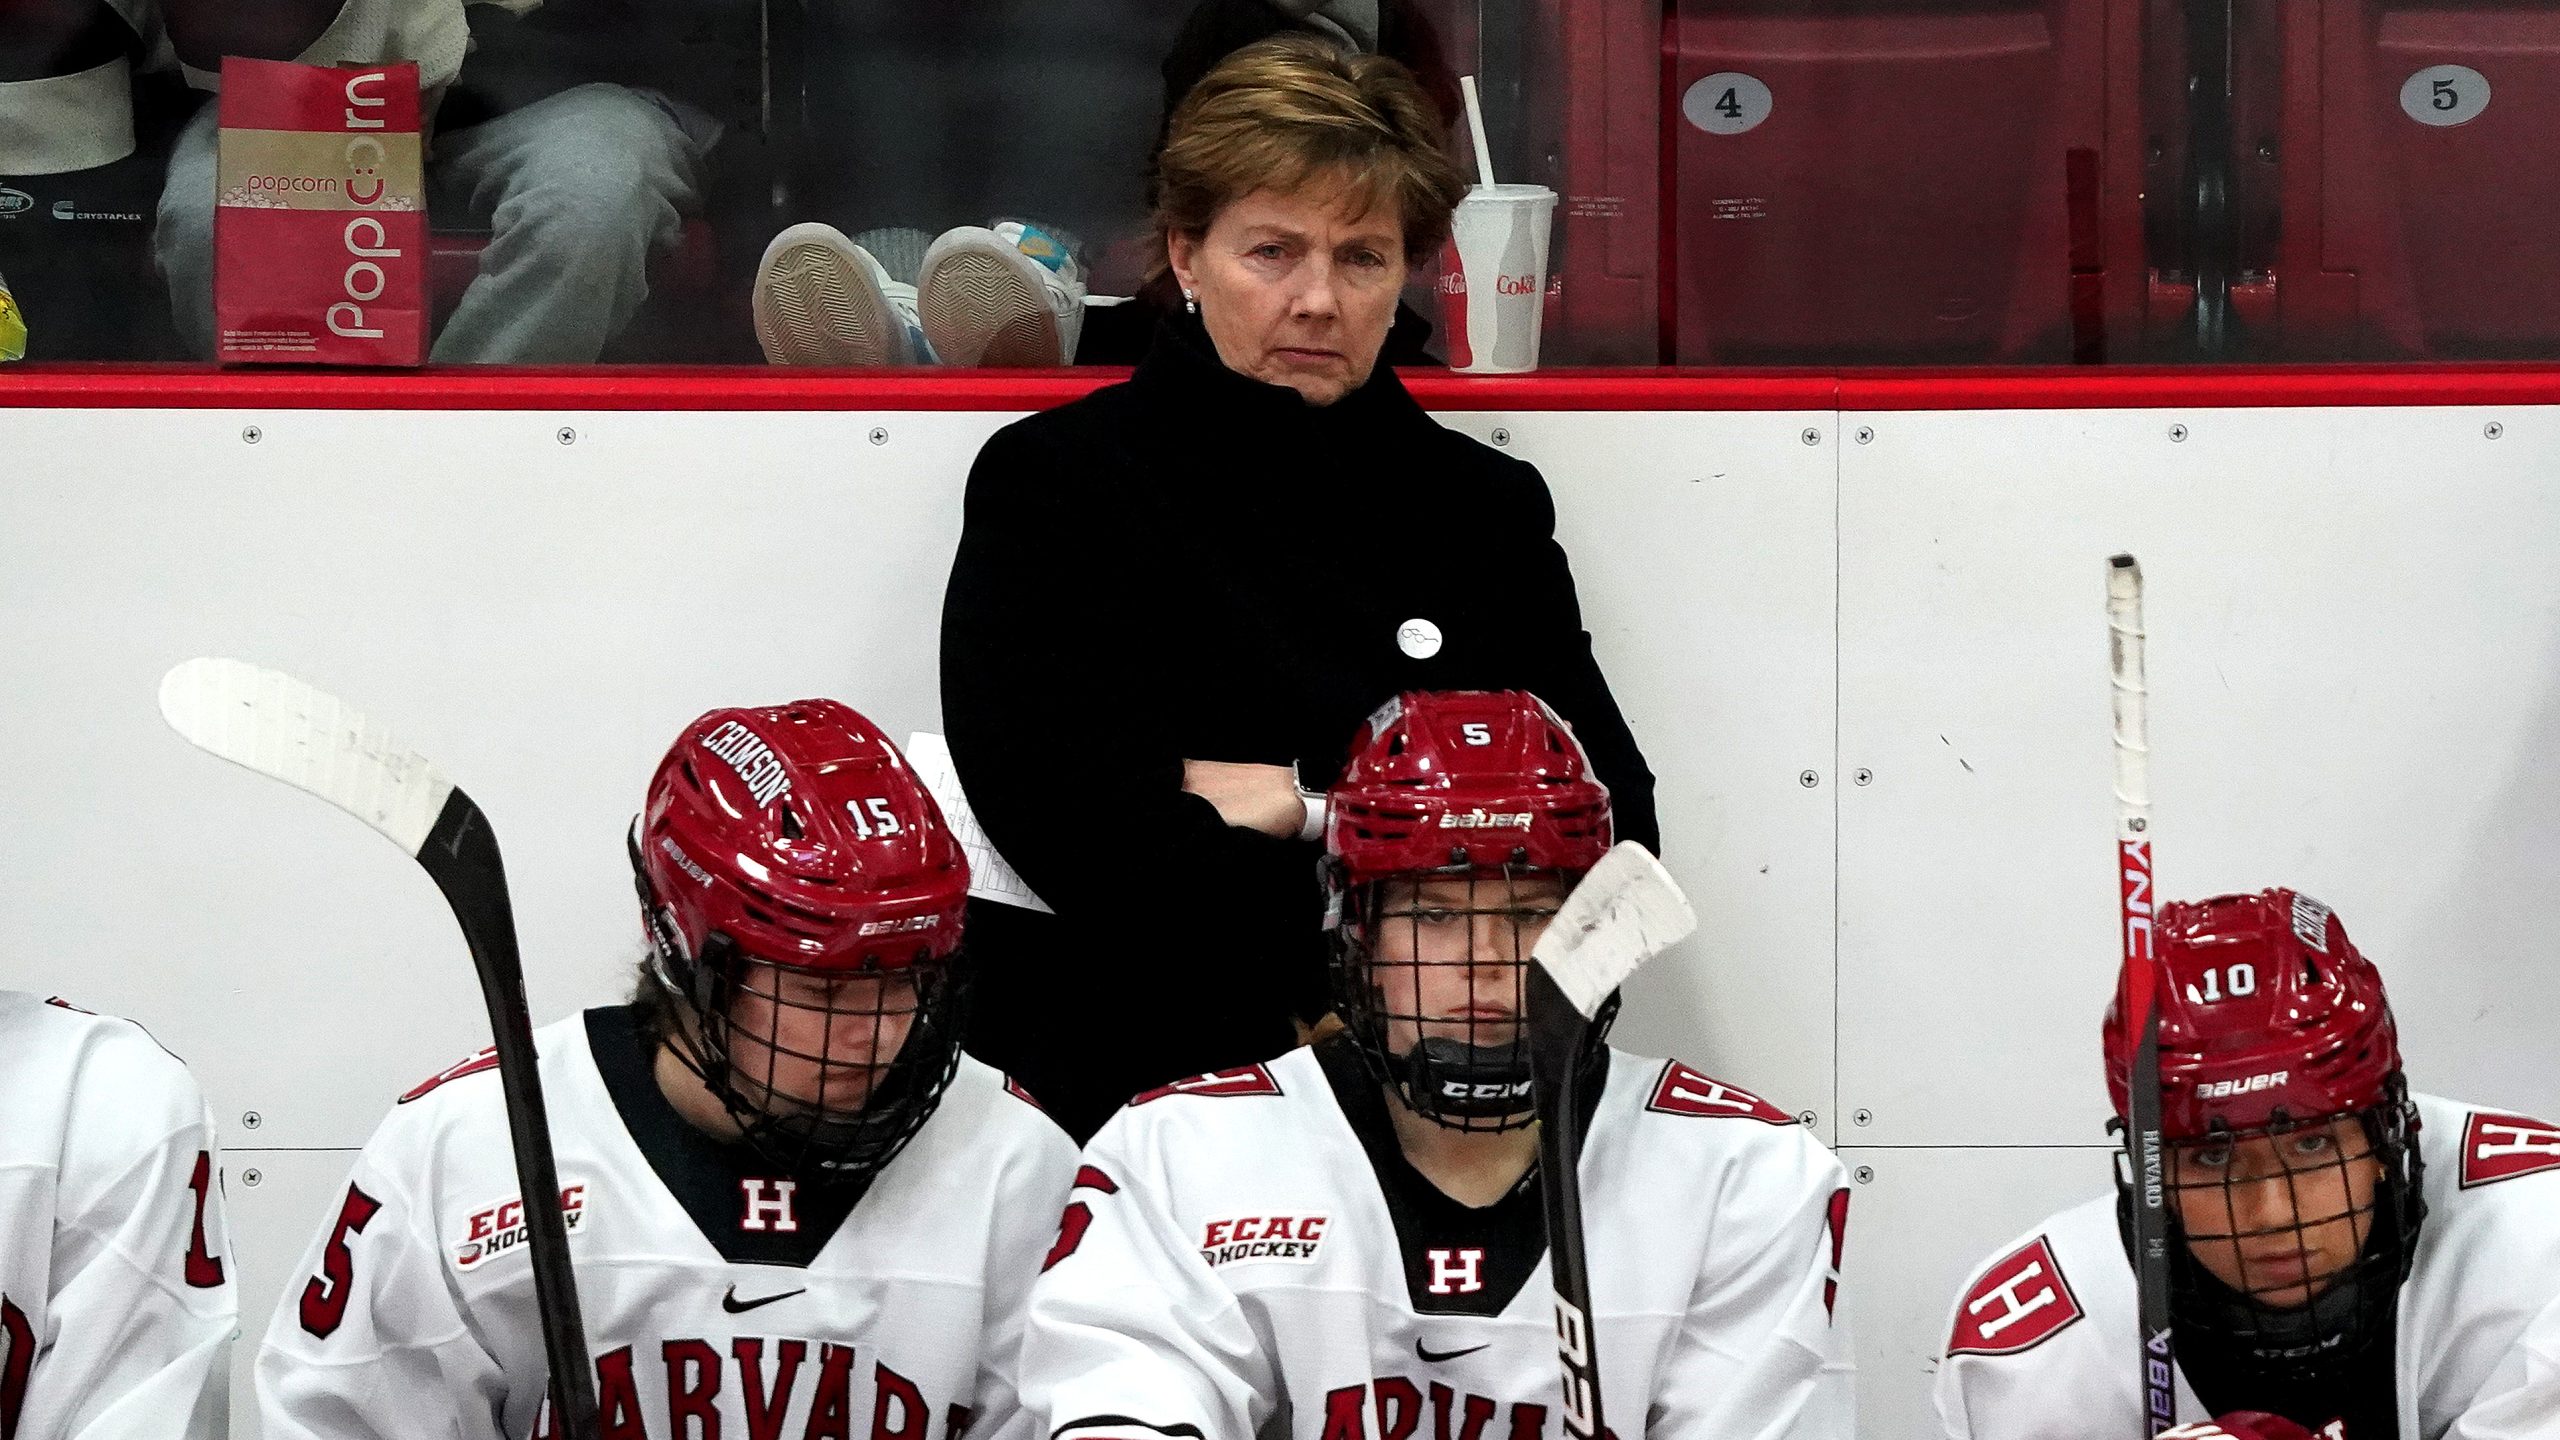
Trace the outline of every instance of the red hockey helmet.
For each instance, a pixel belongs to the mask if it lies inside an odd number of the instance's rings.
[[[2162,905],[2154,924],[2160,971],[2160,1071],[2166,1138],[2186,1140],[2360,1113],[2382,1104],[2402,1065],[2395,1030],[2379,971],[2356,950],[2334,912],[2318,901],[2285,889]],[[2126,1114],[2129,1075],[2138,1038],[2118,1005],[2110,1005],[2103,1032],[2110,1095],[2119,1116]]]
[[[2328,906],[2288,889],[2161,905],[2153,926],[2159,968],[2159,1051],[2163,1130],[2172,1144],[2170,1312],[2189,1333],[2212,1337],[2217,1355],[2240,1369],[2324,1384],[2364,1363],[2366,1347],[2387,1328],[2425,1216],[2416,1127],[2383,983]],[[2110,1006],[2103,1032],[2110,1096],[2121,1124],[2139,1037],[2118,1002]],[[2131,1235],[2132,1176],[2119,1165],[2119,1217]]]
[[[1349,883],[1425,873],[1521,867],[1578,875],[1596,864],[1613,842],[1607,789],[1594,778],[1584,750],[1555,712],[1526,691],[1407,692],[1372,713],[1354,744],[1345,772],[1328,796],[1327,847]]]
[[[1566,725],[1533,694],[1509,692],[1406,692],[1374,712],[1354,744],[1346,772],[1328,796],[1327,927],[1333,932],[1335,999],[1350,1039],[1374,1073],[1417,1114],[1462,1130],[1500,1130],[1528,1124],[1531,1094],[1524,1012],[1528,939],[1569,885],[1607,853],[1613,836],[1608,796]],[[1611,1014],[1604,1011],[1590,1031],[1595,1055]]]
[[[963,987],[955,970],[969,881],[966,859],[934,800],[877,726],[843,703],[819,698],[771,708],[715,710],[691,723],[659,766],[629,841],[661,993],[683,1018],[678,1046],[768,1159],[817,1179],[853,1179],[884,1166],[924,1122],[956,1067]],[[773,1033],[740,1033],[735,1020],[743,998]],[[783,1040],[784,1029],[815,1039]]]

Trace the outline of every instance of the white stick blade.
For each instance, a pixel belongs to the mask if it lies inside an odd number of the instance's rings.
[[[2148,830],[2147,675],[2145,661],[2144,585],[2141,569],[2131,554],[2118,554],[2109,561],[2107,609],[2109,627],[2116,798],[2119,812],[2119,838],[2137,838]]]
[[[237,660],[199,657],[170,669],[161,682],[158,701],[164,718],[188,743],[242,767],[301,788],[356,816],[414,856],[421,848],[454,787],[425,760],[350,706],[290,675]]]
[[[1681,889],[1655,857],[1636,841],[1621,841],[1585,876],[1566,899],[1531,953],[1533,960],[1542,966],[1586,1019],[1645,961],[1693,933],[1698,919]]]

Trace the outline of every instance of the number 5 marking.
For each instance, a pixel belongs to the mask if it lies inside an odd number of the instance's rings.
[[[381,1203],[351,1184],[324,1250],[321,1274],[308,1281],[300,1300],[300,1321],[308,1333],[324,1340],[341,1326],[352,1297],[354,1262],[350,1246],[351,1236],[364,1230],[381,1208]]]

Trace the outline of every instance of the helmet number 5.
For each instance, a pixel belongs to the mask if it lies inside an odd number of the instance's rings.
[[[892,810],[889,797],[873,796],[861,801],[847,800],[845,809],[856,827],[858,838],[866,840],[900,834],[902,827]]]
[[[1492,742],[1489,724],[1480,722],[1462,723],[1461,730],[1465,743],[1471,746],[1489,746]]]

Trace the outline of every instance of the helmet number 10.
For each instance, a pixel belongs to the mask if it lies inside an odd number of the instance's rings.
[[[873,796],[861,801],[847,800],[845,807],[856,828],[859,840],[898,835],[902,827],[892,810],[889,797]]]
[[[2229,997],[2235,998],[2253,995],[2258,987],[2254,965],[2242,961],[2221,969],[2207,968],[2201,973],[2202,985],[2201,994],[2191,993],[2191,998],[2204,1003],[2217,1002],[2225,998],[2224,987],[2227,983]]]

